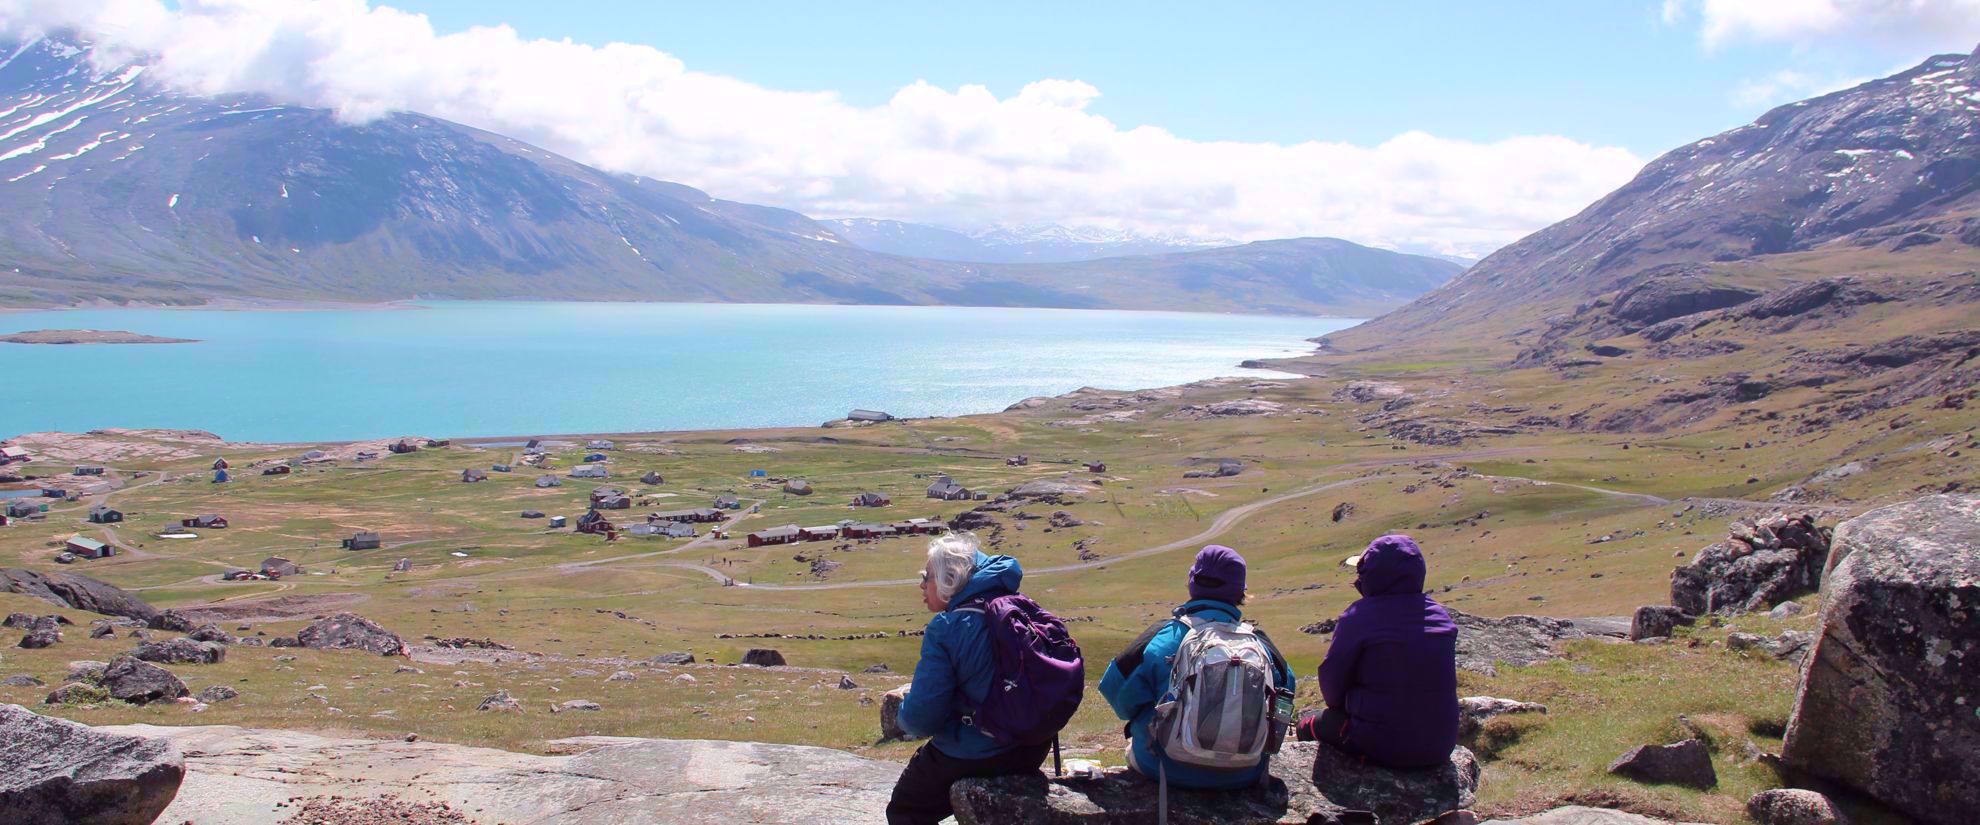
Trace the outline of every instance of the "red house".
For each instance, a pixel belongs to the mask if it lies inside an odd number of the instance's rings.
[[[228,520],[223,516],[212,514],[205,514],[181,520],[182,527],[191,527],[215,529],[223,529],[228,527]]]
[[[754,547],[792,543],[800,540],[801,529],[795,525],[787,525],[754,532],[747,535],[747,543],[749,547]]]

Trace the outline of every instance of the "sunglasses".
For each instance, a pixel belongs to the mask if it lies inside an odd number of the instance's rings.
[[[927,570],[920,571],[919,581],[919,585],[924,586],[929,580],[929,574]]]

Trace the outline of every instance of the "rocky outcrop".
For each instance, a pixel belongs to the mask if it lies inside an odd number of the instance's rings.
[[[1595,808],[1583,806],[1565,806],[1529,816],[1512,819],[1494,819],[1482,821],[1478,825],[1699,825],[1696,823],[1672,823],[1630,812],[1605,808]]]
[[[1497,675],[1496,663],[1518,666],[1528,666],[1560,656],[1554,644],[1561,641],[1583,638],[1587,636],[1569,620],[1523,615],[1514,615],[1494,620],[1451,609],[1450,613],[1459,630],[1457,645],[1458,667],[1485,675]]]
[[[28,596],[52,603],[106,615],[122,616],[149,623],[160,611],[140,599],[114,586],[85,576],[66,573],[46,573],[10,568],[0,570],[0,592],[9,592]]]
[[[300,646],[308,648],[331,649],[358,649],[385,656],[407,655],[410,649],[400,637],[377,624],[354,613],[344,612],[319,620],[304,628],[297,634],[296,639]]]
[[[188,635],[195,641],[223,644],[234,644],[235,638],[214,624],[209,623],[198,628]]]
[[[1000,499],[1027,499],[1054,500],[1065,497],[1075,497],[1084,496],[1092,490],[1090,486],[1061,481],[1040,479],[1024,483],[1006,492]]]
[[[780,667],[786,665],[786,661],[780,652],[774,649],[758,648],[751,648],[745,652],[741,660],[741,664],[765,667]]]
[[[1333,822],[1348,811],[1372,811],[1379,825],[1409,825],[1472,805],[1481,769],[1469,750],[1458,747],[1448,765],[1433,770],[1400,772],[1367,765],[1330,747],[1310,742],[1291,742],[1272,761],[1270,782],[1242,791],[1223,792],[1170,789],[1170,822],[1185,825]],[[963,780],[952,786],[951,799],[959,825],[1108,823],[1153,822],[1156,818],[1155,782],[1123,768],[1115,768],[1098,780],[1050,780],[1044,774]]]
[[[175,699],[189,694],[188,688],[176,675],[157,665],[128,656],[118,656],[107,665],[100,678],[100,683],[114,699],[141,705],[156,701]]]
[[[1799,684],[1782,754],[1790,766],[1849,785],[1915,818],[1944,825],[1966,821],[1980,792],[1980,727],[1974,726],[1974,684],[1980,684],[1980,494],[1937,495],[1871,511],[1837,527],[1818,638]]]
[[[1845,825],[1849,821],[1827,796],[1814,791],[1798,789],[1780,788],[1760,792],[1749,798],[1746,807],[1749,817],[1762,825]]]
[[[158,823],[258,823],[275,821],[276,804],[325,794],[361,801],[415,789],[421,800],[444,803],[482,823],[536,823],[540,825],[596,825],[600,823],[666,823],[670,825],[728,825],[790,822],[879,825],[901,765],[822,748],[740,742],[583,737],[546,743],[570,756],[546,756],[422,741],[329,738],[300,732],[217,726],[161,727],[134,725],[106,730],[166,738],[186,753],[186,781]]]
[[[1511,714],[1548,713],[1545,705],[1487,696],[1476,696],[1459,698],[1460,724],[1459,733],[1460,737],[1468,736],[1480,730],[1485,722],[1497,716]]]
[[[148,623],[151,628],[183,633],[194,633],[199,626],[189,616],[172,609],[168,609],[161,612]]]
[[[1638,328],[1686,315],[1734,306],[1753,300],[1761,295],[1759,291],[1714,283],[1691,273],[1689,269],[1676,268],[1672,273],[1654,275],[1619,293],[1609,311],[1612,316]]]
[[[1641,782],[1663,784],[1679,784],[1704,789],[1717,785],[1716,773],[1711,762],[1709,750],[1702,740],[1688,739],[1671,745],[1647,745],[1639,746],[1617,758],[1608,768],[1608,772]]]
[[[214,664],[224,660],[227,648],[223,645],[211,642],[197,641],[184,636],[167,640],[141,644],[130,653],[132,657],[150,662],[170,664]]]
[[[1671,603],[1689,615],[1732,614],[1762,610],[1816,591],[1820,583],[1822,566],[1830,554],[1831,530],[1816,526],[1813,514],[1776,514],[1757,521],[1736,520],[1729,529],[1728,540],[1703,548],[1689,565],[1674,569],[1671,579]]]
[[[1694,620],[1676,607],[1661,605],[1649,605],[1638,608],[1633,617],[1628,637],[1632,641],[1650,638],[1670,636],[1678,625],[1691,625]]]
[[[216,703],[233,699],[240,695],[238,691],[231,687],[222,685],[216,685],[205,688],[194,697],[201,703]]]
[[[41,716],[17,705],[0,705],[0,811],[9,825],[151,825],[176,796],[185,773],[184,760],[177,748],[167,741],[106,732],[61,719]]]

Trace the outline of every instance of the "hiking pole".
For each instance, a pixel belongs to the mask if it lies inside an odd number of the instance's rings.
[[[1061,760],[1059,736],[1055,733],[1052,743],[1053,760],[1056,777],[1063,778],[1064,774]]]

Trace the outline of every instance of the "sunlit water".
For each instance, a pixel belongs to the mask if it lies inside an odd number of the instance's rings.
[[[683,304],[436,302],[415,310],[253,311],[94,310],[0,313],[0,333],[61,328],[118,330],[201,341],[187,345],[0,345],[6,388],[0,396],[0,437],[31,431],[127,427],[197,428],[237,440],[280,441],[354,439],[416,434],[443,437],[814,425],[862,407],[908,417],[994,412],[1024,397],[1062,393],[1083,386],[1143,389],[1226,375],[1276,375],[1237,367],[1242,360],[1309,353],[1307,339],[1358,323],[1349,319],[1030,309]]]

